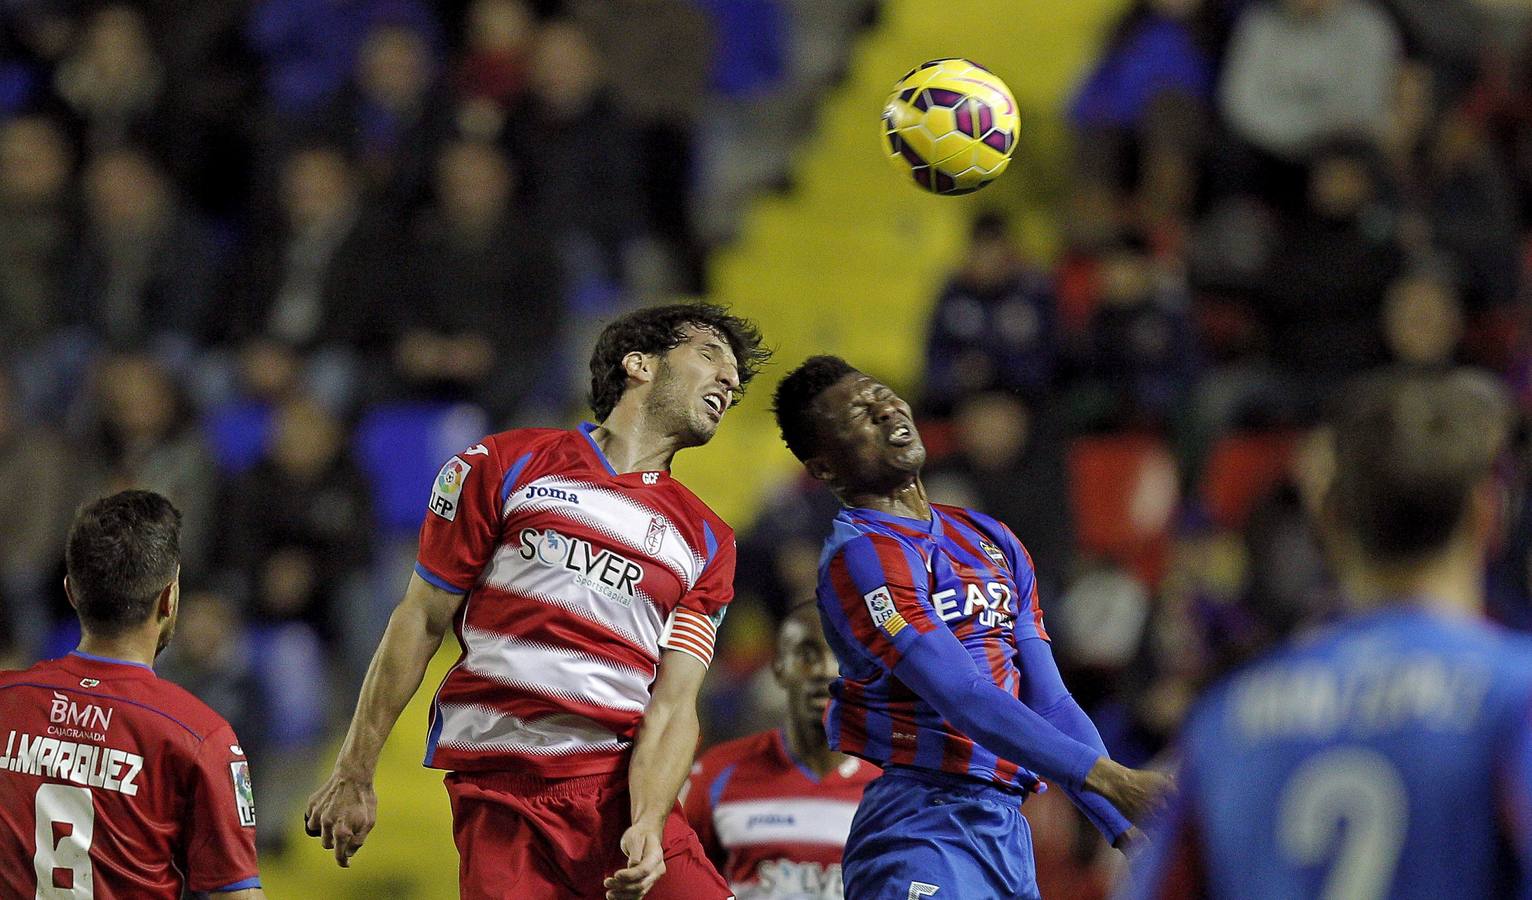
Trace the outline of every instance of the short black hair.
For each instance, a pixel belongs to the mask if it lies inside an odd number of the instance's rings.
[[[749,320],[730,314],[726,308],[715,304],[695,302],[646,307],[627,313],[607,325],[599,337],[589,363],[591,378],[589,403],[598,423],[607,418],[626,390],[627,376],[622,360],[628,353],[662,354],[680,345],[685,339],[685,326],[715,331],[729,343],[738,365],[740,390],[744,389],[770,358],[771,351],[762,346],[762,336],[756,325]]]
[[[775,390],[773,411],[782,437],[788,448],[800,462],[818,454],[820,437],[812,412],[813,403],[821,393],[847,376],[859,371],[839,356],[819,355],[808,359],[786,376]]]
[[[152,491],[128,490],[90,502],[79,510],[67,536],[65,562],[72,595],[84,629],[104,637],[114,637],[144,622],[151,616],[160,592],[175,579],[179,563],[179,543],[182,515],[168,499]]]
[[[1357,541],[1363,554],[1374,563],[1409,563],[1445,549],[1464,520],[1472,491],[1490,477],[1511,433],[1511,406],[1503,388],[1489,375],[1466,369],[1440,371],[1394,368],[1361,376],[1344,387],[1330,415],[1335,455],[1335,475],[1326,501],[1341,527]]]

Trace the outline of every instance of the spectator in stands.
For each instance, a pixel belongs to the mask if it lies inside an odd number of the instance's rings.
[[[163,677],[196,692],[197,696],[227,720],[241,738],[252,759],[260,761],[266,717],[254,676],[246,624],[239,615],[233,602],[225,593],[208,587],[194,587],[182,591],[177,627],[177,639],[156,662],[156,670]]]
[[[1059,423],[1044,411],[1038,415],[1017,393],[995,390],[967,394],[953,412],[955,452],[929,467],[926,482],[935,500],[969,506],[1009,523],[1032,557],[1043,601],[1060,596],[1074,564],[1074,540],[1063,437]]]
[[[1462,274],[1465,307],[1477,312],[1514,302],[1521,285],[1520,252],[1525,227],[1517,202],[1514,185],[1504,160],[1495,151],[1481,125],[1462,110],[1452,110],[1442,118],[1429,145],[1429,176],[1430,194],[1424,212],[1433,242]]]
[[[66,139],[54,121],[41,116],[24,116],[0,123],[0,356],[12,358],[30,348],[64,322],[64,285],[75,240],[70,191],[70,175],[74,160]]]
[[[1268,263],[1255,297],[1255,311],[1265,329],[1270,356],[1288,392],[1311,408],[1337,379],[1383,360],[1379,314],[1386,288],[1403,262],[1395,240],[1393,213],[1383,205],[1383,187],[1376,153],[1367,143],[1345,140],[1322,149],[1311,168],[1304,212],[1289,218],[1276,251]]]
[[[1009,233],[1008,221],[996,214],[983,214],[977,218],[971,231],[970,246],[963,267],[949,279],[937,301],[927,338],[923,410],[928,414],[943,415],[951,411],[966,393],[987,388],[1012,390],[1032,396],[1052,386],[1057,359],[1056,300],[1051,278],[1026,263]]]
[[[649,233],[635,154],[636,134],[612,101],[602,58],[585,30],[570,20],[547,23],[539,34],[532,61],[531,94],[525,111],[514,118],[510,137],[511,157],[523,174],[530,206],[539,221],[546,222],[577,290],[576,303],[582,310],[592,302],[592,286],[619,284],[626,269],[627,254],[636,239]],[[569,202],[574,197],[599,198],[599,202]]]
[[[467,11],[461,55],[457,63],[454,81],[461,110],[460,119],[469,135],[482,139],[494,139],[504,131],[507,115],[519,106],[527,88],[528,72],[537,26],[534,12],[526,0],[474,0]]]
[[[1072,101],[1068,115],[1077,132],[1077,173],[1113,184],[1138,181],[1124,172],[1137,157],[1141,168],[1163,153],[1187,151],[1212,100],[1219,6],[1208,0],[1137,0],[1113,26],[1103,50]]]
[[[265,94],[279,120],[290,122],[306,118],[336,96],[353,73],[361,46],[369,33],[378,22],[401,23],[425,30],[435,27],[435,18],[419,0],[260,0],[252,5],[245,39],[261,60]]]
[[[176,119],[166,105],[167,87],[164,68],[154,49],[143,14],[135,6],[120,3],[101,6],[87,20],[73,52],[61,62],[55,74],[54,90],[72,117],[84,145],[94,152],[130,145],[149,145],[169,150],[173,142],[194,139],[187,132],[191,123]]]
[[[1128,235],[1101,255],[1099,299],[1090,321],[1083,377],[1086,384],[1102,394],[1107,424],[1167,424],[1190,389],[1198,373],[1199,360],[1190,318],[1190,298],[1183,276],[1176,267],[1154,261],[1143,239]]]
[[[502,152],[491,143],[462,141],[448,145],[436,161],[436,202],[417,225],[407,264],[409,304],[402,333],[394,348],[395,369],[408,386],[433,399],[477,402],[497,422],[513,421],[539,399],[538,392],[562,386],[548,383],[542,354],[559,341],[566,305],[558,260],[545,236],[545,229],[529,222],[515,204],[512,171]],[[560,408],[565,397],[555,397],[544,404]]]
[[[1223,152],[1221,180],[1228,193],[1254,189],[1271,197],[1282,197],[1299,177],[1288,166],[1305,161],[1326,142],[1339,135],[1353,134],[1372,141],[1383,135],[1400,52],[1400,37],[1390,19],[1372,0],[1283,0],[1249,5],[1239,18],[1226,56],[1219,92],[1219,108],[1238,143]]]
[[[1391,361],[1413,366],[1440,368],[1452,365],[1455,361],[1464,330],[1462,305],[1455,285],[1440,271],[1421,269],[1403,274],[1392,282],[1387,291],[1383,313],[1383,333]]]
[[[72,478],[69,453],[63,440],[44,427],[29,423],[22,415],[10,378],[0,368],[0,507],[13,513],[0,518],[0,599],[0,625],[7,629],[16,648],[29,657],[39,651],[49,621],[50,599],[57,591],[52,579],[62,557],[63,540],[74,508],[80,499],[78,479]]]
[[[350,594],[371,558],[371,502],[367,482],[344,451],[345,434],[340,422],[313,401],[300,398],[289,401],[277,413],[272,444],[265,458],[233,483],[222,506],[224,524],[219,558],[240,576],[254,600],[258,618],[269,622],[305,622],[333,646],[341,644]]]
[[[438,72],[439,68],[428,33],[413,25],[385,19],[370,30],[361,46],[354,74],[337,98],[321,110],[310,131],[337,145],[350,147],[369,194],[385,200],[393,213],[411,212],[423,197],[437,148],[453,130],[454,107]]]
[[[380,349],[396,311],[389,305],[396,294],[397,240],[387,220],[363,205],[359,174],[347,156],[336,147],[319,145],[296,151],[286,161],[280,184],[281,221],[259,231],[234,273],[229,306],[221,311],[210,332],[232,348],[246,348],[261,340],[310,356],[309,379],[331,407],[342,409],[357,399],[361,364]]]
[[[204,322],[220,272],[217,255],[203,225],[185,209],[162,171],[144,152],[123,148],[100,153],[88,164],[83,178],[86,219],[82,245],[71,266],[73,317],[108,347],[118,350],[152,349],[174,362],[184,362]]]
[[[183,513],[181,555],[183,571],[192,579],[207,572],[208,551],[222,519],[214,519],[216,472],[196,422],[179,387],[160,363],[143,354],[124,354],[104,358],[96,369],[91,400],[96,414],[87,440],[72,463],[84,497],[94,497],[132,488],[152,490],[167,496]]]

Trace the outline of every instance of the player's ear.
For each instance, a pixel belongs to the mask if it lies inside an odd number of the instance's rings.
[[[828,483],[834,480],[835,474],[831,466],[825,457],[817,455],[804,460],[805,468],[811,476],[817,480]]]
[[[624,356],[622,362],[626,374],[629,379],[642,383],[647,383],[653,380],[657,358],[651,354],[647,354],[636,351],[632,351]]]
[[[64,579],[64,590],[71,607],[77,609],[78,605],[77,601],[73,593],[71,585],[67,574]]]
[[[156,614],[158,618],[163,619],[173,618],[178,610],[180,596],[179,587],[179,571],[176,576],[159,594],[156,605]]]

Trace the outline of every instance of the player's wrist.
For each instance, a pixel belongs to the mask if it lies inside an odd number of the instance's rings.
[[[1120,784],[1123,767],[1108,757],[1103,755],[1090,767],[1083,782],[1083,787],[1087,790],[1105,796],[1110,797],[1114,795],[1116,787]]]
[[[374,779],[375,767],[352,761],[338,760],[334,770],[334,776],[336,780],[364,787],[371,787]]]

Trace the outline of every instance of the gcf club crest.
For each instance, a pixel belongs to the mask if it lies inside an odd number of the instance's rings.
[[[449,521],[454,521],[460,504],[460,497],[464,482],[472,467],[457,456],[453,456],[441,469],[434,483],[429,507],[430,511]]]
[[[666,530],[664,520],[657,516],[651,518],[645,540],[644,546],[645,552],[651,556],[657,555],[661,547]]]

